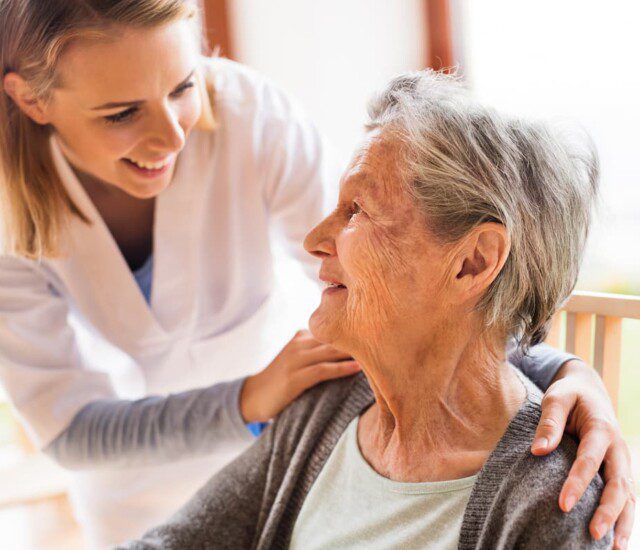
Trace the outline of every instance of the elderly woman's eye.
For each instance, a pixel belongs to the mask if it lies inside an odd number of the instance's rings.
[[[362,209],[358,203],[354,202],[353,201],[350,211],[350,218],[352,218],[356,215],[362,212]]]

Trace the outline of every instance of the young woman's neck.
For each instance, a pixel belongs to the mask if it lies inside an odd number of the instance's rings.
[[[133,271],[142,266],[152,252],[153,246],[153,228],[155,213],[155,198],[145,199],[139,199],[128,194],[115,186],[109,184],[79,169],[69,162],[70,166],[78,180],[93,203],[100,216],[109,230],[126,262]]]

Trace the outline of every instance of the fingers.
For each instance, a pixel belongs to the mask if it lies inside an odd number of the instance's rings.
[[[612,457],[607,459],[607,464],[605,472],[605,487],[598,507],[590,523],[590,531],[593,537],[598,540],[612,528],[626,505],[631,493],[630,481],[622,473],[626,468],[626,457],[622,456],[615,457],[616,451],[611,451],[606,455]]]
[[[614,550],[625,550],[628,545],[628,541],[632,530],[635,514],[635,498],[632,487],[630,496],[616,524],[615,529]]]
[[[356,361],[350,360],[349,361],[331,362],[322,362],[300,370],[298,376],[299,383],[302,385],[303,391],[317,384],[328,380],[350,376],[360,371],[360,367]]]
[[[616,547],[623,547],[625,541],[629,538],[633,521],[633,516],[627,518],[628,510],[634,508],[634,484],[631,474],[630,457],[625,443],[619,438],[614,441],[606,455],[604,476],[605,486],[599,505],[590,523],[590,530],[595,539],[599,539],[615,525]]]
[[[353,358],[348,354],[338,350],[329,345],[323,344],[305,351],[304,356],[306,365],[310,365],[327,362],[333,362],[349,360]]]
[[[596,424],[591,428],[587,429],[579,444],[576,458],[561,491],[559,501],[561,509],[568,513],[580,498],[598,471],[611,442],[611,437],[608,430]]]
[[[556,448],[562,437],[567,421],[568,416],[576,401],[575,395],[565,396],[560,396],[547,392],[542,401],[542,413],[531,448],[532,453],[539,456],[548,454]]]
[[[311,349],[321,345],[323,345],[311,335],[310,331],[301,329],[296,332],[293,337],[289,342],[286,347],[296,348],[301,350],[306,349]]]

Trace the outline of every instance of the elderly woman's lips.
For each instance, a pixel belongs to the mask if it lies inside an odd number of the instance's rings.
[[[327,293],[329,294],[340,291],[341,290],[346,290],[346,288],[344,285],[336,283],[325,283],[326,286],[323,292],[323,293]]]

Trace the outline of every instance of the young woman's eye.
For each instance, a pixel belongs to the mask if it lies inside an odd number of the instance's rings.
[[[139,109],[136,107],[130,107],[124,111],[111,115],[106,116],[104,117],[107,122],[113,124],[121,123],[130,120],[133,116]]]
[[[194,81],[188,81],[172,92],[172,97],[178,97],[184,94],[185,91],[189,89],[194,87],[195,84]]]

